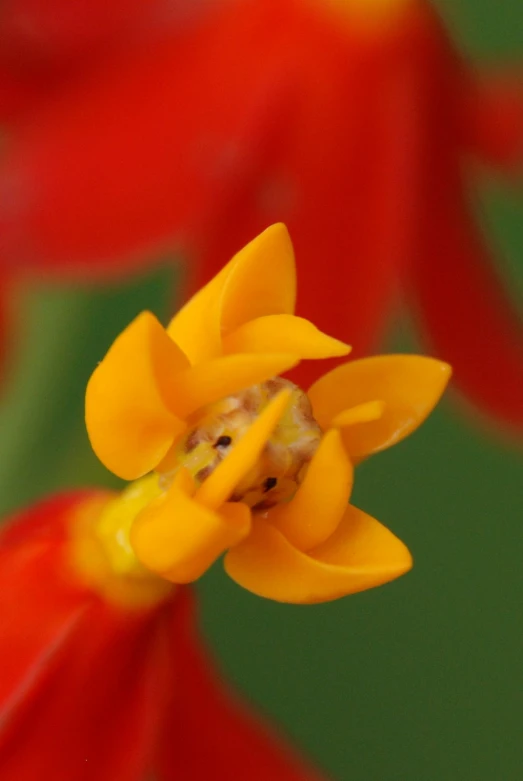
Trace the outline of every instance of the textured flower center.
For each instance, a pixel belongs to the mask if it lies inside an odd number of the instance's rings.
[[[267,508],[292,497],[305,474],[307,467],[319,444],[321,437],[321,429],[314,419],[310,402],[306,394],[297,386],[285,379],[274,378],[209,405],[195,427],[176,445],[174,467],[160,476],[160,486],[164,489],[168,488],[179,468],[183,466],[189,471],[198,484],[206,480],[249,428],[262,411],[278,392],[285,388],[291,390],[291,399],[286,411],[266,445],[257,464],[242,480],[230,498],[234,501],[240,501],[258,509]]]

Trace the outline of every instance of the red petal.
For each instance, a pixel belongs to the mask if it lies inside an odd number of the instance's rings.
[[[267,128],[285,125],[286,117],[280,113],[284,52],[258,51],[259,57],[247,56],[243,44],[238,52],[223,43],[229,36],[214,35],[215,27],[209,23],[196,33],[147,46],[137,52],[108,59],[104,66],[55,97],[46,108],[20,123],[9,145],[0,177],[2,237],[2,256],[47,269],[72,270],[107,274],[148,262],[151,253],[179,246],[188,235],[199,237],[204,220],[215,211],[222,192],[239,176],[249,175],[254,155],[258,161]],[[255,37],[256,24],[226,7],[223,25],[241,42],[245,23]]]
[[[477,78],[468,85],[468,94],[464,95],[463,116],[463,124],[464,142],[467,148],[488,164],[521,174],[523,173],[523,67],[516,69],[485,75],[481,79]]]
[[[114,43],[123,37],[134,38],[138,27],[142,29],[162,24],[181,14],[188,15],[188,0],[117,0],[10,0],[2,10],[0,21],[0,50],[20,69],[49,69],[67,64],[70,68],[71,62],[98,53],[100,49]]]
[[[158,762],[161,781],[173,779],[243,781],[247,776],[254,781],[319,781],[319,776],[304,768],[293,753],[287,749],[237,701],[230,698],[214,676],[192,626],[193,602],[187,589],[180,589],[174,602],[147,613],[125,613],[102,602],[96,595],[74,583],[64,565],[63,551],[68,535],[67,528],[72,514],[91,495],[84,493],[55,498],[29,509],[8,525],[0,536],[0,613],[2,617],[0,653],[0,777],[25,781],[48,777],[61,781],[140,781],[151,766],[154,747],[167,704],[169,716],[163,723]]]
[[[28,79],[17,75],[11,71],[0,58],[0,121],[4,124],[10,121],[25,110],[40,95],[41,85],[38,80]],[[1,153],[4,154],[5,150]]]
[[[170,671],[164,652],[161,623],[155,614],[128,614],[110,607],[93,594],[75,585],[66,573],[63,557],[67,519],[87,496],[76,494],[50,500],[29,510],[3,532],[0,541],[0,613],[2,617],[0,655],[0,776],[18,781],[33,781],[38,778],[82,781],[95,778],[99,781],[140,781],[147,767],[163,699],[164,673]]]
[[[237,697],[231,696],[221,682],[203,648],[192,621],[193,607],[189,592],[183,592],[176,604],[172,624],[171,647],[178,673],[174,689],[175,696],[171,704],[160,745],[156,774],[159,781],[179,781],[183,779],[194,781],[246,781],[319,781],[323,777],[301,762],[294,751],[289,748],[259,719],[254,717]]]
[[[420,116],[424,101],[419,73],[426,69],[426,39],[433,31],[406,20],[404,27],[385,38],[360,39],[310,13],[280,2],[278,28],[270,31],[270,47],[285,47],[294,65],[293,111],[288,124],[255,178],[243,182],[236,192],[222,198],[213,230],[208,231],[200,266],[195,268],[194,289],[213,274],[230,255],[272,222],[283,221],[288,226],[295,248],[299,272],[298,313],[313,320],[321,329],[353,344],[356,355],[365,353],[376,344],[394,301],[399,271],[409,256],[417,219],[417,198],[421,159]],[[245,49],[261,61],[268,41],[251,39]],[[302,383],[317,367],[301,366],[297,373]]]
[[[460,171],[462,162],[452,148],[444,149],[443,144],[433,151],[435,164],[424,198],[425,214],[424,242],[419,252],[419,262],[412,268],[412,282],[419,321],[427,336],[430,352],[453,365],[455,382],[462,392],[482,411],[523,434],[523,328],[514,306],[495,272],[493,264],[475,227],[467,203]]]

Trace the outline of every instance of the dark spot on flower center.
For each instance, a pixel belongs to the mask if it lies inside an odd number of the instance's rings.
[[[202,482],[210,476],[214,470],[214,468],[212,465],[208,465],[197,472],[195,476],[198,482]]]
[[[263,485],[263,489],[264,493],[269,491],[276,486],[277,482],[277,478],[273,477],[269,477],[264,481]]]
[[[232,442],[232,438],[230,436],[226,435],[222,435],[215,442],[213,447],[218,448],[224,448],[230,446]]]

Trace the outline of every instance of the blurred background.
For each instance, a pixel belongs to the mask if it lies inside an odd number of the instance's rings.
[[[417,435],[359,468],[354,502],[384,522],[410,546],[415,558],[414,571],[394,584],[329,604],[309,607],[284,606],[260,600],[236,587],[217,566],[198,583],[205,632],[228,675],[337,781],[473,781],[520,780],[522,763],[521,625],[523,538],[523,463],[517,439],[478,416],[451,394]],[[18,336],[9,349],[0,416],[0,505],[4,514],[54,490],[81,485],[116,485],[90,451],[83,424],[83,394],[87,378],[116,335],[141,309],[149,309],[165,320],[184,296],[184,255],[165,254],[161,250],[147,268],[105,284],[65,282],[26,270],[11,291],[9,321]],[[433,0],[459,49],[478,64],[505,57],[523,61],[523,8],[508,0]],[[520,188],[483,173],[478,179],[475,203],[477,218],[496,248],[498,268],[515,302],[523,300],[523,199]],[[382,349],[425,350],[411,312],[405,309],[389,322]],[[478,319],[477,329],[484,334],[488,354],[489,324]]]

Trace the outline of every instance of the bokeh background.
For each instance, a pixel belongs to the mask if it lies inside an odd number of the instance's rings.
[[[516,445],[474,418],[468,409],[447,399],[424,427],[409,440],[360,467],[355,502],[390,526],[413,549],[416,565],[412,573],[392,585],[322,606],[292,607],[265,602],[237,588],[217,566],[200,582],[203,627],[228,676],[339,781],[520,781],[523,763],[521,728],[523,713],[522,649],[523,461]],[[25,281],[13,310],[23,328],[0,409],[0,506],[5,513],[57,488],[93,484],[116,485],[91,454],[83,426],[83,392],[88,376],[113,339],[137,312],[147,307],[165,319],[175,305],[171,292],[182,288],[183,263],[174,268],[171,258],[159,259],[152,272],[103,289],[42,283],[33,277]],[[438,0],[438,5],[461,49],[478,59],[523,54],[523,8],[511,0]],[[517,301],[523,301],[523,196],[486,178],[477,190],[478,217],[499,249],[500,267]],[[385,346],[416,349],[414,329],[406,316],[398,318]],[[478,322],[477,326],[488,344],[488,323]]]

